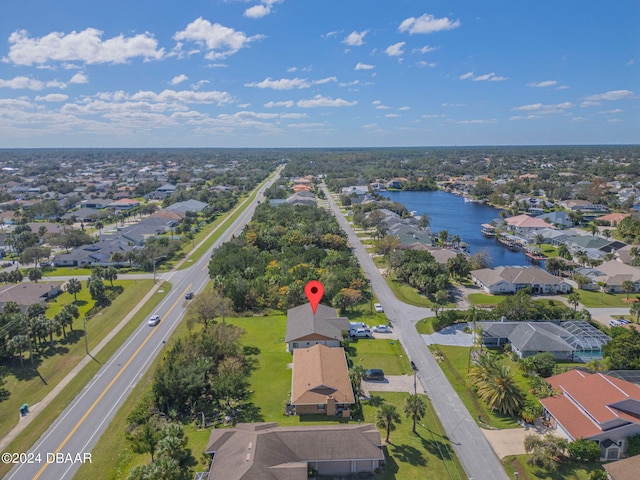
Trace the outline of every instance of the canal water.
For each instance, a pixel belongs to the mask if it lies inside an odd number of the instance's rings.
[[[380,193],[393,201],[401,203],[410,211],[415,211],[416,215],[427,214],[431,220],[430,225],[431,230],[435,234],[441,230],[448,230],[450,236],[456,235],[469,246],[468,250],[472,254],[483,251],[487,254],[488,262],[491,267],[531,265],[522,251],[514,252],[496,242],[494,238],[487,238],[481,234],[481,224],[487,223],[499,217],[499,210],[489,205],[465,203],[464,198],[441,190],[416,192],[410,191],[389,191]]]

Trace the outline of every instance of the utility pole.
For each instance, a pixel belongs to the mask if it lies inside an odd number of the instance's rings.
[[[86,354],[89,355],[88,344],[87,334],[86,321],[87,319],[85,314],[83,317],[84,337],[85,346]]]

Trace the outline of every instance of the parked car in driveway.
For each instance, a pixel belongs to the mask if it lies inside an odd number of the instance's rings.
[[[384,371],[380,369],[369,369],[365,371],[364,379],[367,380],[375,380],[379,381],[384,380],[385,376],[384,375]]]
[[[351,331],[351,336],[357,338],[366,338],[371,337],[371,330],[367,328],[358,328],[357,330],[353,331]]]
[[[377,333],[391,333],[391,329],[386,325],[376,325],[378,326],[374,326],[372,330]]]
[[[158,315],[154,315],[149,318],[148,323],[149,326],[157,326],[160,321],[160,316]]]
[[[374,306],[375,311],[378,313],[382,313],[385,311],[380,303],[375,303]]]

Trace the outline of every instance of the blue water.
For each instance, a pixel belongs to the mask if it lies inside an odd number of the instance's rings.
[[[448,230],[450,236],[457,235],[468,245],[471,254],[483,251],[487,253],[488,262],[491,267],[530,265],[523,252],[514,252],[504,247],[492,238],[484,237],[481,233],[481,224],[487,223],[499,217],[499,210],[488,205],[465,203],[463,198],[443,191],[442,190],[423,192],[382,192],[383,195],[406,206],[409,211],[416,211],[416,215],[427,214],[430,218],[430,229],[435,233],[441,230]]]

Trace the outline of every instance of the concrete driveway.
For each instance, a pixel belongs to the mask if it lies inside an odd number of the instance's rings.
[[[466,333],[463,331],[467,324],[456,324],[444,328],[438,332],[426,335],[421,335],[427,345],[437,345],[458,346],[471,347],[473,344],[473,339],[471,333]]]
[[[406,392],[412,394],[414,393],[414,376],[404,375],[398,376],[385,376],[385,379],[381,381],[376,381],[362,380],[361,387],[366,398],[370,397],[371,392],[378,392],[382,391],[395,392]],[[418,381],[417,384],[417,393],[425,393]]]
[[[528,425],[523,428],[506,429],[496,430],[480,429],[491,445],[497,456],[501,459],[507,456],[525,454],[524,441],[527,436],[532,435],[544,436],[545,434],[550,433],[559,436],[556,430],[547,428],[537,419],[535,425]]]

